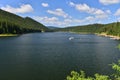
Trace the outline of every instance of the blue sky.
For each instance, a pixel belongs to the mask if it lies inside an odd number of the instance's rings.
[[[83,25],[97,23],[103,23],[101,24],[111,23],[113,22],[120,21],[120,0],[0,0],[0,9],[2,9],[8,11],[12,13],[14,13],[23,17],[27,17],[28,16],[47,26],[65,27],[72,26]]]

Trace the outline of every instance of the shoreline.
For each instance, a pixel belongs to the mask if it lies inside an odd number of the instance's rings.
[[[111,39],[116,40],[120,40],[120,36],[109,35],[106,33],[94,33],[99,36],[109,37]]]
[[[68,33],[72,33],[83,34],[93,34],[95,33],[85,32],[70,32]]]
[[[0,34],[0,37],[11,37],[18,36],[18,34]]]

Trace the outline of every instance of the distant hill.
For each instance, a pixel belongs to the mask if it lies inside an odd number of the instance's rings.
[[[116,36],[120,36],[120,22],[113,22],[115,23],[110,23],[103,26],[105,27],[102,27],[99,31],[99,33],[102,33],[103,32],[107,34]]]
[[[81,32],[85,33],[83,32],[90,33],[94,33],[98,31],[98,30],[104,26],[103,24],[88,24],[90,25],[77,26],[70,27],[55,29],[58,31],[63,31],[76,32],[80,32],[83,33]]]
[[[80,26],[76,26],[63,28],[54,29],[57,31],[61,31],[74,32],[87,33],[105,33],[109,35],[111,35],[120,36],[120,22],[113,22],[115,23],[103,24],[92,24]]]
[[[45,31],[49,31],[49,29],[42,24],[36,21],[31,18],[28,17],[24,18],[12,13],[5,11],[0,9],[0,34],[9,33],[15,34],[19,34],[31,32],[38,32]]]
[[[50,26],[46,26],[50,29],[58,29],[58,27]]]

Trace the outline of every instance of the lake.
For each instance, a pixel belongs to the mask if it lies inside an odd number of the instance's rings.
[[[55,32],[51,33],[37,33],[25,34],[20,36],[14,37],[0,37],[0,80],[65,80],[67,75],[69,75],[72,70],[78,71],[83,70],[87,73],[86,74],[90,76],[96,73],[105,74],[110,74],[113,72],[110,65],[113,62],[118,62],[116,61],[120,59],[120,50],[115,47],[120,43],[120,41],[114,40],[109,39],[111,38],[102,37],[91,34],[78,34],[62,32]],[[70,40],[69,41],[69,37],[74,37],[74,39]]]

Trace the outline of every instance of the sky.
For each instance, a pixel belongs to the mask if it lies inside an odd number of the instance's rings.
[[[0,0],[0,9],[16,14],[23,17],[30,17],[43,24],[46,26],[49,26],[62,27],[60,28],[64,27],[73,26],[84,25],[98,23],[105,24],[114,22],[119,21],[120,21],[120,0]]]

